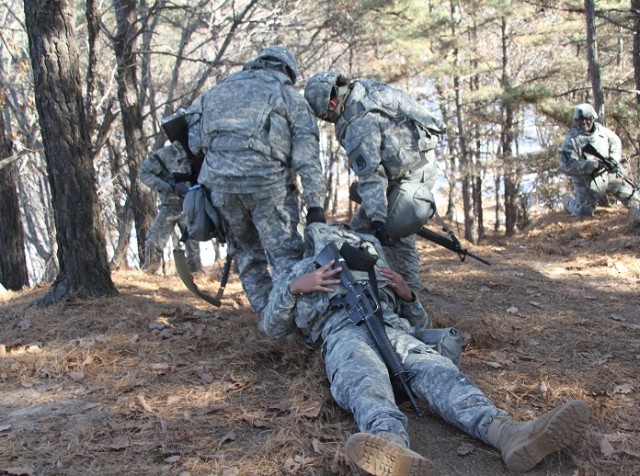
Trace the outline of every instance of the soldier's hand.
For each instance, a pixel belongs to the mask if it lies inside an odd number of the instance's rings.
[[[374,235],[380,242],[382,246],[393,247],[395,246],[395,242],[391,238],[386,230],[383,222],[377,221],[372,221],[371,226],[374,231]]]
[[[295,296],[302,294],[316,292],[323,292],[328,293],[333,291],[333,286],[340,283],[340,279],[335,276],[340,273],[342,269],[341,266],[331,270],[336,260],[330,260],[329,262],[312,272],[300,276],[291,282],[289,286],[289,292]]]
[[[320,207],[310,207],[307,212],[307,226],[313,223],[326,223],[326,221],[323,209]]]
[[[388,280],[387,285],[392,289],[393,289],[397,296],[404,301],[408,302],[412,302],[416,299],[413,293],[402,276],[398,273],[389,268],[380,268],[378,271],[382,276]]]
[[[604,162],[605,167],[609,173],[616,173],[618,172],[620,168],[619,164],[615,158],[609,157]]]

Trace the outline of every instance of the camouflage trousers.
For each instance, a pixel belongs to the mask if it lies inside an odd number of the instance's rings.
[[[408,418],[398,407],[395,401],[393,388],[387,368],[365,326],[355,326],[350,321],[324,338],[323,354],[332,395],[340,407],[352,413],[360,432],[375,433],[386,431],[401,435],[409,445],[409,436],[406,430]],[[494,418],[507,416],[506,412],[497,408],[468,377],[461,373],[453,363],[406,332],[386,326],[387,333],[392,344],[398,353],[407,370],[415,373],[409,384],[416,397],[428,403],[432,410],[447,422],[486,443],[488,428]]]
[[[284,186],[263,192],[247,193],[237,193],[211,192],[212,203],[218,208],[227,225],[229,239],[237,266],[240,280],[244,291],[254,311],[259,315],[267,303],[274,279],[284,279],[295,263],[302,259],[304,248],[302,238],[297,230],[299,219],[297,200],[292,190]]]
[[[599,200],[607,193],[611,193],[626,206],[630,208],[634,207],[638,208],[640,197],[633,193],[633,188],[623,180],[614,174],[606,172],[594,177],[590,175],[576,176],[570,177],[575,190],[575,197],[567,199],[564,204],[566,211],[575,216],[593,216]]]
[[[158,211],[150,228],[147,237],[145,245],[145,259],[144,268],[152,272],[157,272],[162,264],[163,252],[169,239],[175,231],[175,227],[178,226],[181,234],[186,226],[182,212],[182,201],[177,197],[170,197],[170,199],[162,201],[158,207]],[[187,240],[185,244],[186,258],[190,271],[196,271],[201,269],[200,247],[198,242],[193,240]]]

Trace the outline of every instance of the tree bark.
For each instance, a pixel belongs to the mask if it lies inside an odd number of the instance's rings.
[[[640,0],[631,0],[631,13],[633,20],[633,64],[636,95],[636,101],[639,107],[640,105]]]
[[[586,26],[588,70],[591,82],[594,101],[594,106],[598,114],[600,122],[605,125],[605,119],[604,96],[601,83],[600,69],[598,55],[598,48],[596,35],[595,14],[595,0],[584,0]]]
[[[0,282],[6,289],[19,290],[28,285],[29,280],[24,242],[24,234],[15,179],[15,165],[12,161],[0,165],[0,211],[0,243],[2,243],[2,252],[0,252]],[[0,110],[0,159],[6,159],[11,156],[12,144],[6,135],[3,113]]]
[[[515,134],[514,127],[514,113],[513,102],[511,98],[511,88],[509,45],[509,41],[510,31],[508,22],[506,18],[502,16],[502,93],[503,97],[502,104],[502,122],[501,145],[503,161],[504,181],[505,223],[505,234],[508,236],[514,235],[516,229],[518,205],[517,198],[519,187],[519,179],[513,155],[513,145]]]
[[[458,139],[460,168],[462,180],[462,191],[464,222],[464,230],[465,239],[475,244],[478,241],[475,233],[475,216],[473,211],[472,198],[472,183],[469,148],[467,142],[467,134],[464,121],[464,116],[461,95],[461,82],[460,77],[456,74],[453,78],[455,97],[456,116],[458,129]],[[456,19],[460,14],[458,10],[459,7],[453,2],[451,2],[451,32],[454,39],[457,35],[456,26]],[[460,63],[459,56],[459,51],[456,46],[453,51],[454,57],[454,67],[458,67]]]
[[[73,10],[67,0],[25,0],[24,4],[30,54],[34,78],[35,97],[52,196],[60,270],[49,292],[38,304],[47,305],[65,299],[116,295],[117,291],[110,277],[104,238],[101,233],[96,182],[90,149],[90,142],[81,89],[80,61],[73,29]]]
[[[129,178],[129,192],[136,230],[137,248],[141,266],[144,264],[144,250],[148,232],[156,212],[155,200],[151,191],[146,187],[142,186],[138,173],[143,160],[147,155],[144,136],[142,114],[139,99],[136,71],[136,56],[134,52],[135,39],[138,33],[134,30],[135,20],[135,8],[136,2],[132,0],[114,0],[113,4],[116,11],[117,33],[114,39],[114,47],[117,63],[116,79],[127,153],[127,159]]]

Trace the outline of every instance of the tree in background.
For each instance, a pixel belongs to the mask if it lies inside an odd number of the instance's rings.
[[[24,235],[18,198],[15,179],[14,164],[12,158],[12,145],[6,134],[4,118],[0,112],[0,210],[0,240],[2,247],[0,254],[0,282],[6,289],[19,290],[24,286],[28,285],[29,281],[26,258],[24,247]]]
[[[107,261],[105,241],[101,233],[94,166],[91,159],[90,136],[87,125],[81,89],[78,52],[73,26],[73,12],[68,1],[44,0],[24,0],[26,24],[39,120],[52,196],[60,270],[49,292],[39,303],[44,305],[75,297],[102,296],[116,295],[117,291],[111,279]]]

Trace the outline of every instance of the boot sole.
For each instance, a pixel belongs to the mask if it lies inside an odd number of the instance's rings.
[[[523,440],[507,453],[502,455],[506,465],[510,470],[518,472],[526,471],[532,468],[545,457],[558,450],[569,449],[574,447],[580,442],[589,422],[590,410],[586,403],[578,400],[568,402],[554,410],[543,426],[528,438]]]
[[[366,433],[356,433],[349,438],[345,446],[346,453],[352,462],[362,469],[375,476],[435,476],[435,467],[432,462],[412,450],[395,445],[382,438]]]

